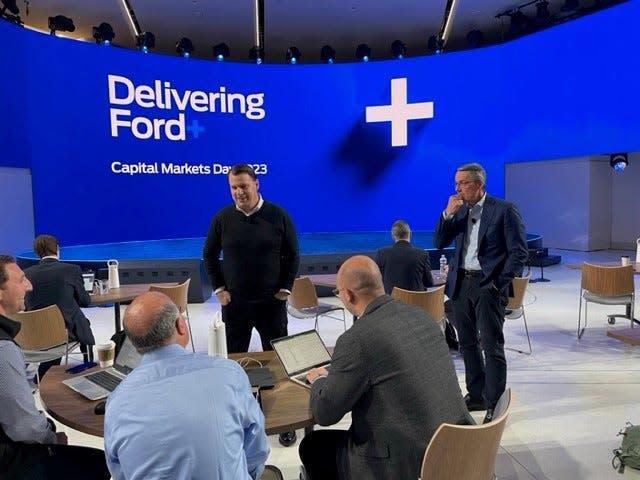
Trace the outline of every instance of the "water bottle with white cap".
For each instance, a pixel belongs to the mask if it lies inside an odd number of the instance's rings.
[[[445,255],[443,253],[439,259],[440,273],[444,274],[446,269],[447,263],[447,259]]]

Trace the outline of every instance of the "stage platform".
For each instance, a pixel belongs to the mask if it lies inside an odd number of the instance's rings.
[[[190,277],[189,303],[202,303],[212,295],[211,285],[205,271],[202,256],[204,237],[190,238],[137,241],[61,247],[61,261],[80,265],[84,271],[91,270],[96,272],[97,278],[107,278],[106,262],[110,259],[117,259],[119,264],[120,283],[125,284],[171,282],[181,282]],[[317,233],[303,233],[298,235],[300,254],[299,275],[330,273],[336,273],[339,267],[344,260],[356,254],[363,254],[373,257],[378,249],[391,244],[392,240],[388,231],[367,232]],[[453,251],[452,247],[442,250],[434,249],[432,241],[433,231],[417,231],[412,233],[412,243],[428,251],[432,268],[439,268],[439,257],[443,253],[449,257]],[[38,262],[37,256],[31,251],[17,255],[18,264],[23,268]],[[529,248],[542,248],[542,236],[534,234],[527,234]]]

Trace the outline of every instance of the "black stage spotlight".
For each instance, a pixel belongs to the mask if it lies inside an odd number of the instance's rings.
[[[228,45],[225,43],[219,43],[213,47],[213,54],[214,58],[218,61],[224,61],[224,59],[229,57],[230,55],[230,51]]]
[[[477,29],[473,29],[467,33],[466,37],[467,47],[470,48],[476,48],[482,46],[484,43],[484,35],[482,31]]]
[[[610,155],[610,165],[614,171],[619,172],[624,170],[628,165],[628,153],[616,153]]]
[[[62,15],[58,15],[54,17],[49,17],[48,21],[48,25],[50,30],[51,35],[55,35],[55,31],[71,32],[75,31],[75,27],[73,23],[73,20],[69,18]]]
[[[300,60],[301,54],[300,50],[296,47],[294,46],[290,46],[286,52],[286,61],[290,63],[291,64],[295,64]]]
[[[434,53],[438,54],[442,52],[444,48],[444,44],[443,40],[439,38],[435,35],[431,35],[428,39],[427,44],[427,51],[430,53]]]
[[[536,26],[541,27],[549,23],[550,17],[550,13],[548,8],[549,2],[545,0],[536,3],[536,15],[533,21]]]
[[[356,49],[355,54],[356,58],[364,62],[368,62],[370,60],[371,56],[371,49],[368,45],[363,43],[364,44],[359,44]]]
[[[144,53],[148,53],[149,50],[155,47],[155,35],[150,32],[144,32],[138,36],[137,35],[136,42],[136,46]]]
[[[19,14],[19,9],[16,4],[16,0],[2,0],[3,7],[1,12],[3,15],[6,10],[9,10],[12,14],[17,15]]]
[[[93,37],[98,44],[109,45],[114,40],[115,34],[111,25],[107,23],[103,22],[98,26],[93,26]]]
[[[332,47],[328,45],[324,45],[321,49],[320,54],[321,59],[324,63],[328,63],[330,64],[334,63],[335,59],[336,51]]]
[[[530,20],[521,10],[516,10],[508,14],[511,20],[510,25],[508,32],[508,36],[513,37],[522,35],[528,31],[530,26]]]
[[[264,49],[258,46],[253,46],[249,51],[249,59],[253,61],[254,63],[258,64],[262,64],[264,60]]]
[[[562,13],[563,12],[572,12],[578,9],[579,5],[579,0],[566,0],[561,8]]]
[[[191,54],[194,50],[193,42],[187,37],[182,37],[176,44],[176,52],[186,58],[189,58]]]
[[[404,58],[407,54],[407,50],[406,46],[403,42],[399,40],[396,40],[392,42],[391,47],[391,53],[395,59],[400,59]]]

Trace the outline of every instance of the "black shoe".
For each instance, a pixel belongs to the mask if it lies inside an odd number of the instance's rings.
[[[494,410],[492,408],[488,408],[490,409],[487,409],[486,414],[483,420],[483,424],[486,424],[492,421],[493,419],[493,414]]]
[[[290,432],[281,433],[279,436],[279,442],[282,446],[288,447],[296,443],[297,439],[297,436],[295,431],[288,431]]]
[[[482,400],[473,400],[471,396],[468,393],[464,398],[465,403],[469,412],[476,411],[482,411],[486,410],[484,403]]]

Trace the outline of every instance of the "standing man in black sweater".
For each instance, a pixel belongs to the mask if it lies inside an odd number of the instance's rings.
[[[256,328],[260,336],[263,350],[271,350],[270,340],[287,335],[287,322],[286,303],[299,267],[299,258],[297,238],[293,224],[287,213],[280,207],[264,200],[258,192],[259,183],[254,171],[249,165],[241,164],[232,167],[228,175],[229,186],[234,203],[220,210],[213,218],[204,246],[203,258],[215,293],[222,307],[222,314],[226,327],[228,353],[248,352],[252,328]],[[223,262],[219,261],[221,250],[223,254]]]
[[[292,221],[284,209],[263,199],[258,192],[259,182],[251,165],[239,164],[232,167],[228,175],[230,191],[234,204],[224,207],[213,217],[204,246],[203,255],[205,266],[215,293],[222,307],[222,317],[226,327],[227,348],[229,353],[248,351],[252,330],[254,326],[260,335],[263,350],[272,350],[270,340],[288,335],[286,303],[299,267],[299,257],[297,237]],[[287,447],[296,441],[295,431],[280,434],[280,443]],[[223,262],[219,259],[222,250]]]

